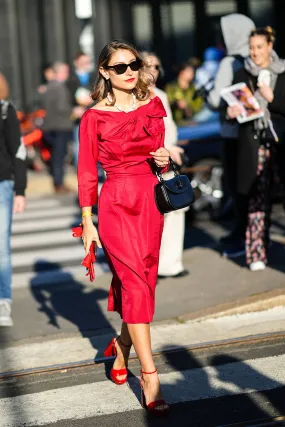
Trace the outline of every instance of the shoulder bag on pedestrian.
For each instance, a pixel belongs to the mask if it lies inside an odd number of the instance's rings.
[[[159,169],[157,173],[160,182],[156,185],[154,189],[155,193],[155,199],[158,210],[163,214],[173,211],[181,209],[189,206],[193,204],[195,200],[195,196],[189,178],[185,175],[180,175],[172,159],[170,157],[170,163],[174,172],[174,177],[165,181]]]

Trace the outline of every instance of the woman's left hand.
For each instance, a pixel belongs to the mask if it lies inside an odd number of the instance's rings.
[[[162,147],[157,150],[158,151],[152,152],[150,152],[157,166],[162,168],[168,165],[170,156],[169,152],[166,148]]]
[[[266,101],[270,103],[272,102],[274,98],[274,94],[272,88],[268,86],[264,85],[259,85],[258,83],[259,89],[259,91],[262,96]]]

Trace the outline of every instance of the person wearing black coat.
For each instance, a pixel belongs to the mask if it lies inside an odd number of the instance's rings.
[[[264,113],[263,117],[241,124],[239,130],[237,185],[238,192],[249,196],[249,205],[248,222],[246,234],[246,261],[252,271],[261,270],[265,268],[268,261],[267,257],[268,249],[271,205],[270,200],[270,192],[272,179],[276,174],[281,185],[285,189],[285,62],[279,58],[273,50],[274,34],[270,27],[252,31],[249,41],[250,47],[250,56],[246,59],[244,68],[235,73],[234,83],[245,82],[258,101]],[[229,118],[235,118],[241,114],[241,108],[238,104],[227,109]]]

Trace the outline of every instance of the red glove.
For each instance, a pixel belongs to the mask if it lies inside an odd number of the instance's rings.
[[[86,255],[81,264],[85,267],[86,267],[87,271],[86,276],[89,276],[90,281],[93,282],[95,278],[95,275],[94,264],[96,260],[96,246],[94,241],[93,241],[90,246],[89,253]],[[80,226],[72,228],[73,237],[78,238],[82,238],[83,226],[81,223]]]

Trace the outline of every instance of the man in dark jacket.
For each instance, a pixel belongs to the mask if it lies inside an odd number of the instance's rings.
[[[75,143],[74,148],[75,163],[77,166],[78,152],[79,146],[78,133],[80,120],[84,113],[93,103],[90,94],[92,92],[95,81],[94,75],[91,72],[91,62],[89,56],[83,52],[79,52],[76,56],[74,60],[74,70],[71,74],[67,82],[67,86],[70,92],[72,99],[73,106],[76,107],[74,117],[74,129],[73,138]]]
[[[1,100],[0,105],[0,326],[12,326],[11,309],[12,297],[11,286],[12,278],[11,249],[10,245],[12,217],[13,213],[23,212],[25,208],[25,190],[27,181],[26,174],[26,151],[21,139],[19,122],[14,107],[7,101]]]
[[[64,186],[64,161],[67,150],[68,143],[72,138],[72,130],[73,126],[72,119],[73,109],[70,94],[65,84],[69,76],[69,67],[67,64],[60,62],[53,63],[54,79],[48,82],[45,93],[43,93],[43,103],[46,113],[46,115],[43,126],[44,135],[47,142],[52,146],[51,163],[54,188],[56,193],[65,193],[69,191],[67,187]]]

